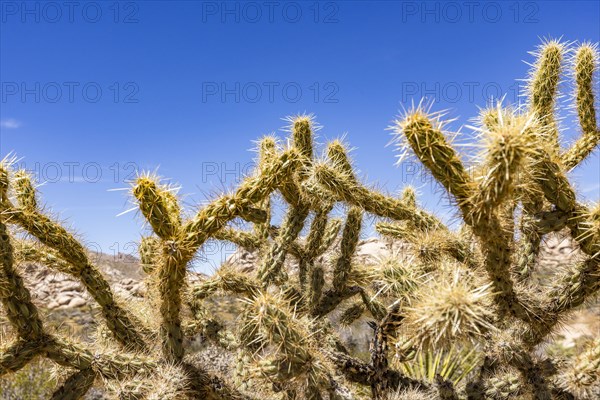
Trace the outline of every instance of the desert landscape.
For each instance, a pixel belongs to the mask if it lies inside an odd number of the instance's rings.
[[[29,88],[11,112],[30,112],[29,124],[36,124],[35,112],[45,113],[55,130],[26,127],[18,118],[0,119],[1,132],[14,132],[0,154],[0,400],[594,400],[600,398],[600,208],[595,194],[600,188],[598,102],[598,42],[585,40],[541,39],[530,54],[523,89],[515,102],[504,94],[477,105],[465,100],[477,117],[462,118],[419,93],[419,74],[457,73],[474,65],[472,73],[503,73],[508,67],[504,54],[518,47],[506,36],[519,16],[480,25],[481,32],[495,32],[494,40],[477,53],[465,42],[440,45],[437,61],[422,61],[433,54],[412,42],[440,27],[423,22],[431,10],[399,27],[410,31],[392,53],[390,44],[376,57],[363,56],[357,65],[336,69],[336,82],[310,82],[312,105],[336,96],[338,78],[354,96],[368,102],[398,88],[388,79],[355,86],[360,78],[372,79],[408,64],[402,102],[386,131],[397,166],[414,168],[424,185],[414,186],[403,175],[399,190],[387,190],[390,175],[372,176],[385,157],[371,145],[380,140],[356,120],[347,127],[363,134],[324,134],[318,117],[305,111],[285,117],[282,131],[265,133],[277,105],[252,100],[241,106],[246,114],[232,116],[250,88],[262,88],[258,82],[228,85],[211,78],[265,69],[257,61],[273,55],[291,61],[300,76],[324,58],[344,62],[347,49],[326,42],[337,34],[330,22],[339,9],[338,2],[312,3],[308,20],[263,25],[238,18],[225,27],[226,16],[247,10],[247,3],[181,2],[161,8],[149,1],[147,27],[123,24],[139,11],[137,2],[113,3],[109,30],[87,20],[85,27],[42,25],[40,37],[68,34],[65,65],[81,63],[79,73],[98,63],[111,78],[109,105],[94,101],[56,106],[38,100],[26,107]],[[100,161],[88,162],[97,175],[58,177],[47,185],[23,162],[21,149],[29,149],[49,165],[93,153]],[[122,88],[137,94],[138,84],[113,82],[122,67],[116,54],[149,85],[148,103],[121,109]],[[327,32],[318,62],[298,61],[309,53],[278,41],[278,34],[295,35]],[[363,40],[352,21],[363,20],[363,3],[347,13],[350,28],[338,43],[351,47]],[[118,30],[134,42],[111,41],[103,53],[91,53],[75,28],[98,44]],[[203,262],[208,250],[225,243],[236,250],[211,269]],[[463,23],[437,36],[465,34],[473,41],[489,40]],[[201,7],[206,24],[182,23],[184,7]],[[591,13],[569,4],[554,14],[577,22]],[[113,253],[91,250],[89,226],[96,224],[101,239]],[[379,103],[368,110],[349,104],[345,116],[367,119],[382,107]],[[185,92],[202,86],[203,103],[190,111]],[[388,2],[412,17],[421,10],[419,2]],[[206,32],[243,46],[228,54]],[[368,27],[386,30],[382,37],[396,45],[396,31],[378,21]],[[238,180],[212,184],[217,169],[232,172]],[[14,17],[14,41],[29,37]],[[3,100],[21,86],[2,82]],[[17,14],[20,6],[3,7],[2,21]],[[264,63],[276,77],[291,67]],[[287,96],[285,105],[294,111],[305,104]],[[257,130],[254,142],[239,144],[245,132]],[[498,51],[491,67],[477,57]],[[189,51],[199,36],[207,53]],[[163,22],[170,27],[165,37],[153,37]],[[108,197],[117,192],[126,199],[109,206]],[[240,172],[249,145],[254,159]],[[378,38],[362,44],[369,51],[383,42]],[[198,81],[196,66],[214,74]],[[61,212],[52,211],[57,199],[67,202]],[[357,160],[376,167],[361,173]],[[31,61],[17,73],[39,69]],[[181,183],[163,173],[182,172]],[[60,107],[67,107],[73,119],[63,119]],[[190,187],[190,176],[198,173],[198,186]],[[189,129],[190,120],[201,121],[200,128]],[[518,29],[537,32],[538,26],[528,25]],[[122,178],[122,165],[134,171]],[[219,117],[222,129],[208,123]],[[233,7],[217,17],[223,4]],[[460,46],[464,61],[454,56]],[[302,36],[302,44],[316,41]]]

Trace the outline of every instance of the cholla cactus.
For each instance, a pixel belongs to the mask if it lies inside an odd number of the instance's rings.
[[[553,40],[541,45],[529,79],[527,107],[515,109],[498,104],[482,110],[476,130],[481,138],[481,152],[469,166],[454,146],[443,115],[420,105],[403,114],[391,127],[402,151],[417,158],[454,200],[463,223],[456,232],[419,206],[414,188],[406,187],[398,199],[361,184],[343,141],[329,142],[323,158],[318,158],[314,137],[317,127],[312,116],[301,115],[289,118],[290,141],[286,147],[271,135],[259,140],[256,170],[232,193],[221,196],[192,215],[182,211],[176,189],[150,174],[141,174],[132,185],[131,194],[152,231],[140,244],[141,265],[147,276],[149,304],[157,307],[129,307],[113,291],[75,236],[43,212],[30,176],[25,171],[13,171],[10,158],[0,163],[0,299],[15,338],[0,345],[0,375],[16,371],[36,357],[46,357],[72,373],[55,392],[53,399],[80,399],[94,383],[104,382],[117,398],[142,399],[361,399],[426,399],[595,398],[600,392],[598,339],[581,354],[568,361],[541,356],[540,345],[548,341],[566,315],[596,295],[600,286],[600,206],[581,203],[566,174],[587,158],[600,141],[594,104],[593,76],[598,64],[597,46],[585,43],[576,48]],[[108,345],[79,343],[49,331],[20,274],[20,263],[31,260],[79,279],[100,307]],[[187,266],[208,239],[228,241],[259,256],[255,271],[240,271],[228,261],[210,279],[188,280]],[[574,265],[552,273],[550,285],[533,285],[543,237],[559,231],[572,237],[583,254]],[[556,107],[564,61],[575,74],[575,107],[583,133],[572,146],[562,149]],[[376,231],[402,246],[366,265],[356,258],[365,212],[379,218]],[[198,334],[238,361],[228,376],[215,376],[209,366],[192,360],[187,339]],[[366,323],[372,328],[369,358],[352,355],[340,334],[345,327]],[[222,321],[208,307],[224,295],[239,298],[240,313],[233,323]],[[289,206],[280,226],[271,225],[271,202],[277,192]],[[254,225],[250,231],[233,228],[229,223],[239,217]],[[336,203],[345,205],[345,221],[331,217]]]

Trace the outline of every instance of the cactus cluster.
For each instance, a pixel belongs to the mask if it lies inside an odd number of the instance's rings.
[[[475,128],[481,139],[481,154],[459,154],[443,116],[420,104],[401,115],[391,128],[401,152],[415,157],[446,191],[459,212],[461,225],[455,230],[419,206],[413,189],[408,187],[396,198],[362,184],[354,168],[346,144],[338,140],[329,143],[320,158],[313,139],[317,127],[311,115],[290,117],[290,137],[285,146],[272,135],[259,140],[256,169],[232,192],[217,198],[193,214],[183,211],[175,189],[153,174],[142,174],[132,183],[131,194],[152,232],[140,242],[140,257],[148,288],[144,307],[131,307],[116,296],[77,238],[42,210],[31,177],[24,171],[15,171],[7,158],[0,166],[0,299],[14,336],[0,345],[0,375],[14,373],[36,357],[46,357],[70,372],[52,399],[81,399],[93,384],[104,383],[118,399],[508,399],[587,399],[600,394],[600,348],[598,339],[572,360],[554,359],[540,350],[570,313],[595,297],[600,287],[600,206],[580,203],[567,176],[600,144],[594,104],[593,79],[598,60],[597,46],[586,43],[577,45],[548,40],[540,46],[528,83],[526,105],[515,108],[499,103],[482,110]],[[100,343],[93,346],[49,332],[21,276],[20,264],[30,261],[78,278],[100,307],[102,317]],[[229,241],[260,256],[255,271],[245,272],[225,262],[209,279],[189,281],[188,266],[208,239]],[[554,271],[543,285],[534,279],[545,235],[570,235],[582,254],[574,265]],[[363,265],[355,258],[365,212],[377,218],[376,231],[403,246],[373,264]],[[561,145],[558,101],[564,66],[574,74],[574,102],[581,128],[581,136],[570,146]],[[226,378],[193,361],[186,346],[189,338],[199,335],[234,357],[236,364]],[[340,335],[342,328],[357,323],[368,323],[372,331],[369,358],[351,354]],[[240,299],[240,312],[233,324],[222,321],[207,306],[209,300],[225,295]],[[271,204],[278,195],[288,206],[280,226],[272,225]],[[254,226],[246,231],[230,223],[239,218]],[[333,218],[333,208],[341,204],[346,219]]]

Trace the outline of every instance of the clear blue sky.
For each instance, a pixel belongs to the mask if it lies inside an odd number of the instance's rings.
[[[420,188],[422,205],[449,215],[452,211],[436,189],[408,169],[394,166],[396,155],[386,129],[401,108],[425,96],[435,100],[434,109],[449,109],[451,116],[460,118],[455,127],[477,114],[477,106],[485,105],[486,97],[508,92],[507,101],[517,102],[518,80],[526,75],[531,57],[527,52],[539,44],[542,37],[562,37],[568,41],[600,41],[600,1],[513,1],[433,2],[412,1],[274,2],[114,2],[40,2],[0,1],[0,51],[0,157],[14,150],[25,167],[38,171],[46,204],[77,231],[87,243],[108,253],[133,251],[129,243],[144,233],[143,221],[134,213],[116,216],[131,207],[124,192],[109,190],[124,187],[136,170],[154,170],[178,183],[190,209],[212,195],[235,185],[237,178],[251,166],[253,140],[273,130],[283,137],[281,117],[302,112],[314,113],[323,128],[318,134],[321,142],[344,135],[355,148],[355,162],[367,180],[395,193],[408,182]],[[586,200],[600,199],[600,162],[597,153],[572,175]],[[198,266],[208,272],[219,256],[209,256],[209,261]],[[577,128],[567,131],[567,142],[578,134]]]

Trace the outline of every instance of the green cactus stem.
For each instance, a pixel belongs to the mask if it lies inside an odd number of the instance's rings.
[[[33,304],[29,291],[24,285],[23,279],[18,273],[14,265],[13,249],[6,226],[0,218],[0,300],[5,309],[10,322],[15,326],[18,335],[22,338],[34,341],[43,335],[43,325],[38,313],[37,307]]]
[[[598,127],[596,119],[595,100],[593,82],[593,76],[597,69],[598,58],[597,47],[587,43],[580,46],[577,50],[574,59],[574,64],[573,68],[575,72],[576,84],[576,106],[582,133],[581,137],[561,156],[562,162],[566,169],[569,170],[577,166],[597,147],[600,142],[600,127]]]

